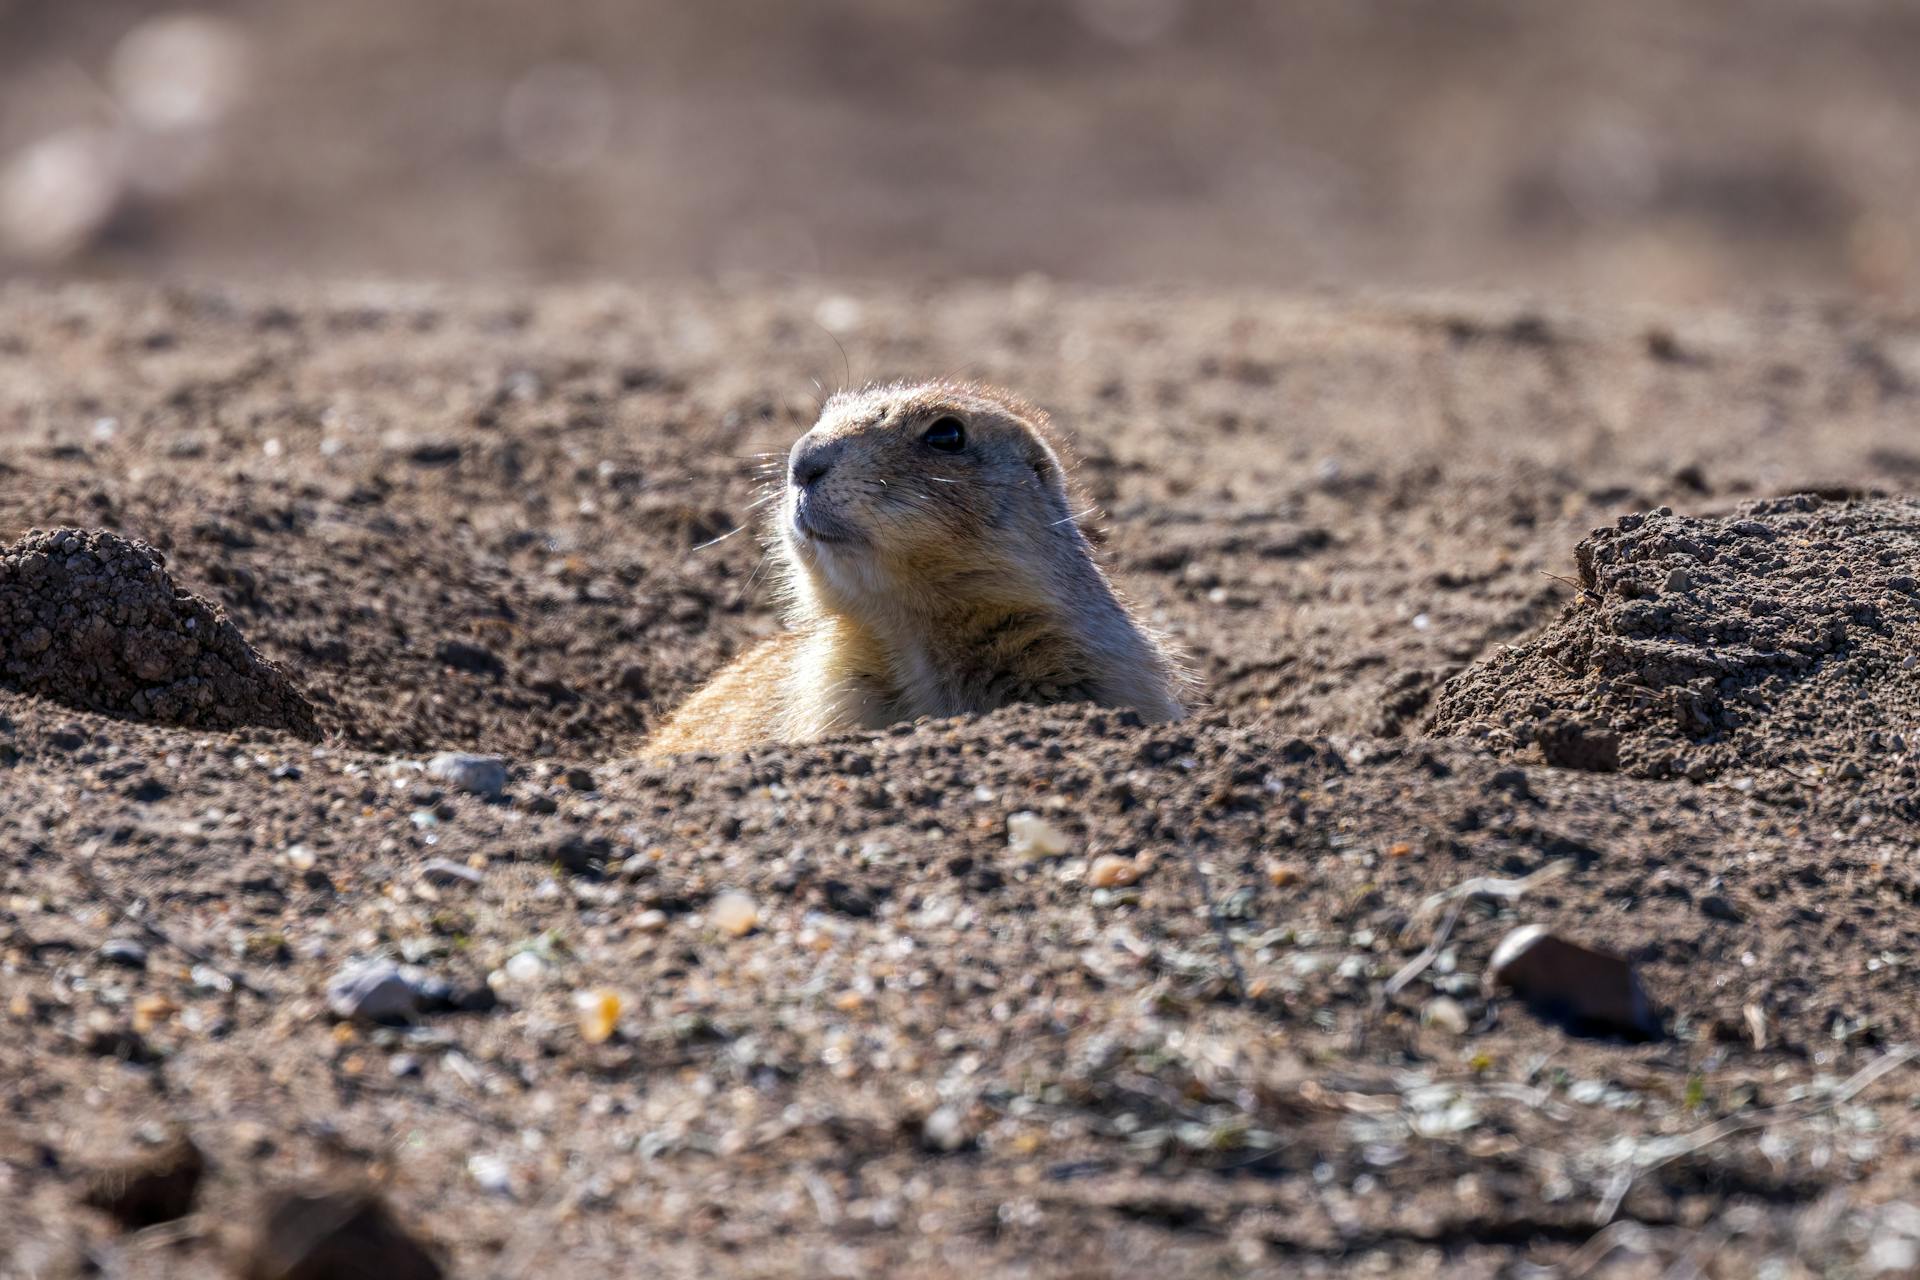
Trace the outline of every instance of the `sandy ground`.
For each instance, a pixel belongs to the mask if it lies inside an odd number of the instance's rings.
[[[158,548],[174,587],[210,601],[312,706],[274,728],[136,723],[104,677],[60,681],[12,627],[0,662],[0,1200],[0,1273],[200,1276],[245,1253],[275,1190],[366,1183],[459,1275],[692,1274],[1609,1274],[1805,1275],[1910,1270],[1916,1255],[1912,958],[1916,513],[1897,494],[1919,475],[1920,318],[1890,310],[1564,311],[1489,298],[1106,292],[1029,284],[876,292],[10,289],[0,304],[0,541],[36,528],[111,531]],[[737,758],[642,766],[622,755],[692,685],[777,622],[750,534],[705,544],[751,518],[756,461],[809,423],[820,384],[932,372],[1004,382],[1048,407],[1070,437],[1112,571],[1204,674],[1209,705],[1172,727],[1084,709],[1030,709]],[[1662,1021],[1640,1042],[1565,1026],[1482,984],[1494,945],[1527,922],[1632,959]],[[102,1171],[186,1132],[208,1162],[189,1216],[130,1231],[96,1208]],[[346,965],[378,956],[419,965],[459,1005],[386,1028],[334,1018],[326,987]],[[468,795],[418,767],[450,747],[506,758],[503,796]],[[50,600],[61,542],[0,560],[0,604]],[[1051,859],[1009,850],[1008,817],[1037,811],[1068,845]],[[1523,896],[1428,900],[1476,877],[1532,877]],[[99,669],[148,658],[106,610]],[[616,992],[615,1030],[581,1025],[577,992]],[[181,629],[200,607],[147,594],[146,626]],[[1128,858],[1137,884],[1090,886],[1099,855]]]

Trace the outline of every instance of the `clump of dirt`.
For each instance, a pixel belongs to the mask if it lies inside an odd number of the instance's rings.
[[[1482,736],[1513,750],[1534,746],[1555,766],[1649,777],[1711,778],[1730,770],[1825,768],[1853,778],[1907,752],[1904,737],[1920,713],[1920,585],[1920,500],[1840,501],[1798,495],[1759,502],[1717,519],[1676,516],[1667,508],[1623,518],[1579,544],[1580,595],[1559,620],[1537,636],[1465,671],[1444,688],[1429,728],[1436,734]]]
[[[0,552],[0,686],[90,711],[193,728],[267,727],[314,737],[313,709],[283,671],[254,652],[220,607],[176,588],[157,549],[102,530],[33,531]]]

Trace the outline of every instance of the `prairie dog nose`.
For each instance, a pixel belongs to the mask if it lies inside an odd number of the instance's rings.
[[[830,471],[839,448],[834,444],[808,441],[804,439],[795,446],[790,459],[790,478],[794,486],[805,489],[816,483]]]

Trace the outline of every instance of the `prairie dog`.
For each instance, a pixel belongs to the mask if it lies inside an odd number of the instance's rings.
[[[978,385],[932,382],[873,387],[832,397],[815,426],[794,443],[768,544],[782,571],[788,629],[740,656],[683,704],[641,747],[644,757],[734,750],[771,742],[796,742],[928,716],[985,712],[1008,704],[1082,701],[1136,711],[1151,722],[1180,718],[1191,679],[1156,636],[1138,623],[1096,563],[1072,508],[1065,470],[1043,413],[1008,393]]]

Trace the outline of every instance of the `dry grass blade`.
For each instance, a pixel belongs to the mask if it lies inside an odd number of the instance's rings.
[[[1596,1222],[1602,1226],[1610,1224],[1637,1177],[1740,1134],[1795,1120],[1806,1120],[1843,1104],[1920,1053],[1920,1047],[1906,1046],[1895,1048],[1854,1074],[1828,1097],[1809,1105],[1794,1105],[1772,1108],[1751,1115],[1730,1117],[1676,1137],[1647,1144],[1647,1148],[1623,1162],[1596,1211]]]
[[[1422,922],[1447,904],[1471,897],[1496,898],[1514,902],[1530,891],[1570,873],[1575,864],[1570,859],[1562,859],[1543,866],[1523,877],[1516,878],[1474,877],[1428,898],[1416,909],[1401,936],[1407,936]]]

